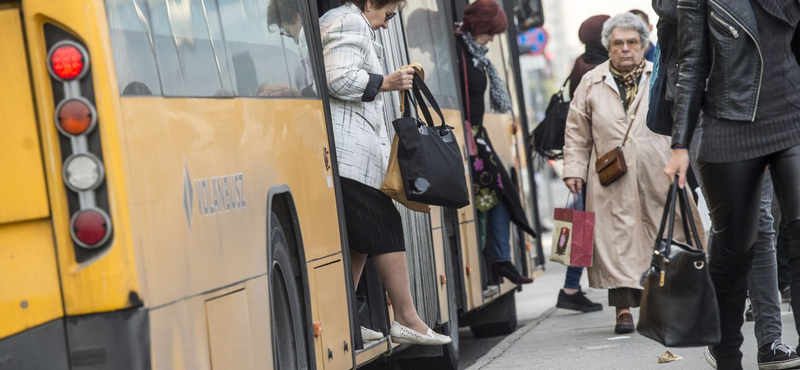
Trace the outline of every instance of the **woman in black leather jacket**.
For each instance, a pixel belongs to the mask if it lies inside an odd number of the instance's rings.
[[[743,340],[741,330],[747,287],[747,273],[751,266],[758,229],[759,197],[766,166],[770,167],[781,206],[789,226],[786,234],[793,274],[792,290],[800,291],[800,154],[800,69],[794,52],[800,12],[800,3],[794,0],[678,0],[679,72],[671,159],[664,171],[671,180],[678,173],[680,186],[684,186],[689,159],[687,150],[698,121],[702,122],[702,137],[693,138],[699,141],[698,166],[715,230],[710,259],[710,272],[715,285],[720,311],[722,342],[712,348],[720,369],[742,369],[740,347]],[[800,321],[800,300],[792,300],[796,326]]]

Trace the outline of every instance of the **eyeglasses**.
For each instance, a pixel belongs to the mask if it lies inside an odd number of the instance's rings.
[[[279,28],[279,31],[280,35],[289,38],[293,38],[293,35],[287,31],[282,28]]]
[[[627,45],[629,49],[634,50],[638,49],[641,47],[641,43],[639,39],[635,39],[626,41],[620,40],[614,40],[610,46],[614,49],[620,50],[624,48],[624,45],[628,44]]]
[[[385,22],[391,21],[390,20],[394,17],[395,17],[397,13],[396,12],[397,7],[394,8],[396,9],[393,9],[389,7],[390,11],[391,10],[390,14],[388,11],[386,14]]]

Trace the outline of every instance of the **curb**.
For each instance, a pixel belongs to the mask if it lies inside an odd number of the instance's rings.
[[[540,324],[543,321],[550,317],[557,309],[556,307],[552,307],[522,328],[509,335],[494,347],[485,355],[479,359],[472,365],[465,370],[478,370],[488,365],[496,359],[501,356],[515,343],[524,335]]]

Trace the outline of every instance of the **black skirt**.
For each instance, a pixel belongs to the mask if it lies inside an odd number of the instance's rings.
[[[349,245],[351,249],[363,254],[379,254],[405,251],[403,229],[401,217],[392,200],[382,192],[357,181],[342,177],[341,180],[345,219],[347,229]]]

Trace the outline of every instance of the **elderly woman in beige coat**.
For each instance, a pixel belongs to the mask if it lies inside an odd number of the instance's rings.
[[[626,13],[614,17],[605,22],[602,34],[603,45],[609,50],[610,60],[598,66],[583,77],[572,101],[566,125],[564,153],[564,180],[572,193],[580,193],[585,184],[587,188],[587,210],[596,213],[593,266],[587,271],[591,288],[609,289],[609,305],[616,307],[617,321],[615,332],[621,334],[632,332],[635,325],[629,308],[639,306],[643,287],[639,284],[642,273],[648,268],[670,184],[663,181],[663,169],[667,162],[670,151],[670,138],[652,133],[646,126],[648,103],[648,88],[653,65],[643,59],[649,35],[648,28],[634,15]],[[594,165],[597,158],[622,145],[628,170],[626,174],[608,186],[602,186]],[[675,239],[684,240],[682,227],[676,227]],[[692,204],[695,220],[700,220],[696,207]]]

